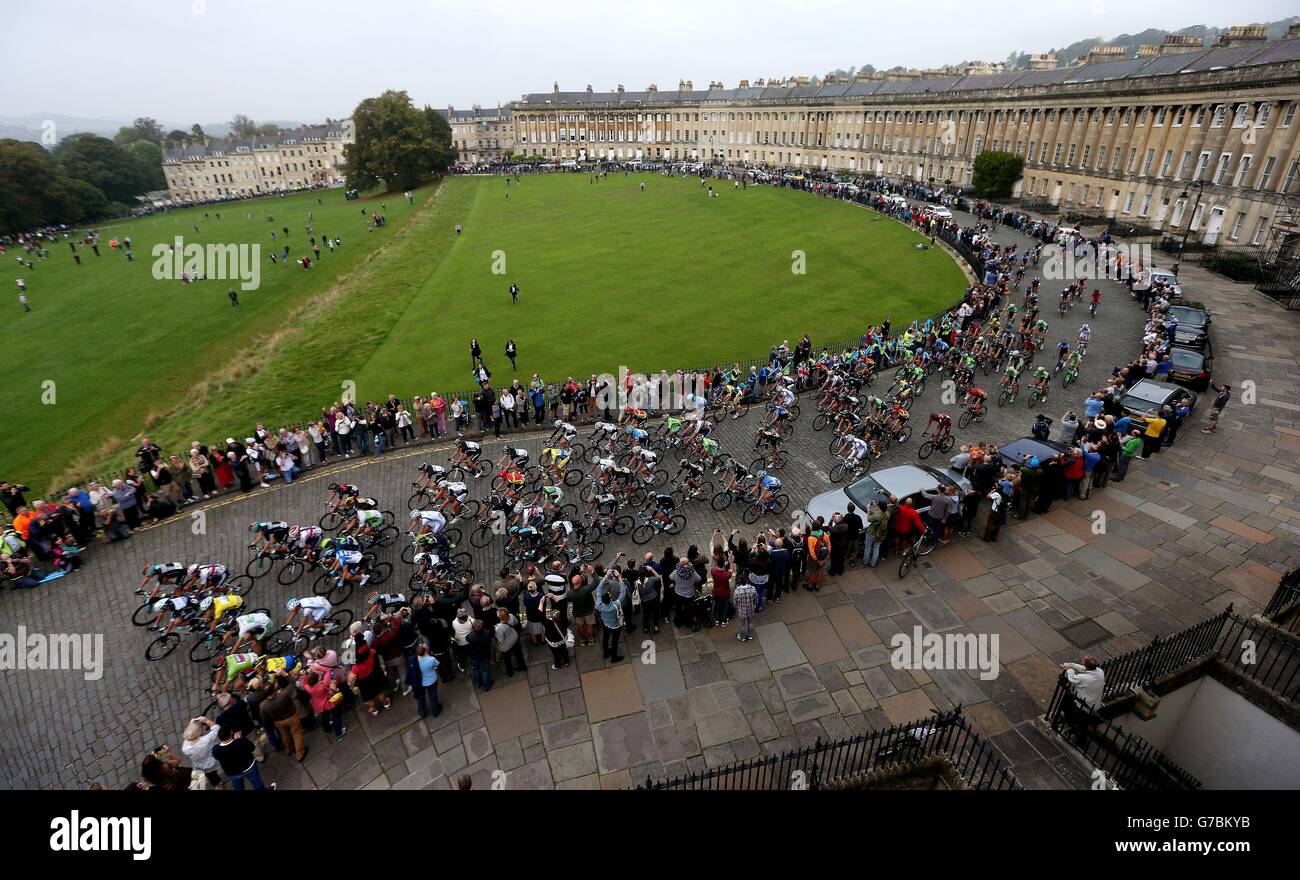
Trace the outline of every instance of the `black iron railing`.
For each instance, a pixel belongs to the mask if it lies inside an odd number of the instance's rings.
[[[1147,646],[1111,659],[1102,664],[1105,675],[1104,702],[1131,695],[1135,686],[1148,685],[1156,679],[1188,668],[1215,653],[1226,622],[1232,614],[1230,608],[1217,615],[1164,638],[1155,637]]]
[[[1112,783],[1125,790],[1162,791],[1192,791],[1202,787],[1199,780],[1140,736],[1130,733],[1097,714],[1077,697],[1063,672],[1058,679],[1057,686],[1045,717],[1052,729],[1077,748],[1087,761],[1104,774],[1107,787]]]
[[[1293,633],[1300,633],[1300,568],[1296,568],[1282,578],[1277,589],[1263,611],[1261,616],[1283,629]]]
[[[819,739],[814,746],[658,782],[649,779],[637,787],[642,790],[788,790],[792,788],[818,789],[859,779],[870,774],[902,769],[932,759],[945,759],[969,788],[981,790],[1023,790],[1023,786],[965,719],[960,708],[923,720],[825,744]]]

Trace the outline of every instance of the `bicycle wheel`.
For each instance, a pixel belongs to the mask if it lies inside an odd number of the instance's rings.
[[[635,526],[635,520],[630,515],[625,515],[615,518],[612,527],[613,535],[624,536],[629,534]]]
[[[341,587],[331,582],[327,597],[332,605],[341,605],[350,599],[355,585],[351,582],[345,582]]]
[[[393,572],[393,564],[386,562],[380,562],[373,566],[370,572],[371,576],[367,584],[373,584],[377,585],[386,582],[391,576]]]
[[[788,508],[790,501],[789,496],[782,494],[778,494],[773,500],[773,505],[772,512],[776,514],[782,513]]]
[[[443,530],[443,534],[447,541],[450,547],[454,548],[461,544],[463,537],[462,532],[457,528],[452,527]]]
[[[321,596],[327,596],[335,587],[337,578],[329,572],[322,572],[314,582],[312,590],[314,595]]]
[[[490,523],[480,523],[470,534],[469,544],[476,548],[483,548],[489,545],[492,541],[494,534],[492,527]]]
[[[563,482],[564,486],[573,487],[578,485],[583,481],[584,475],[581,469],[566,469],[564,473]]]
[[[712,509],[716,511],[722,511],[728,508],[731,504],[733,500],[733,495],[729,490],[723,489],[716,493],[712,498],[710,502]]]
[[[414,558],[416,554],[416,545],[413,543],[408,543],[402,550],[399,557],[404,564],[414,564]]]
[[[969,426],[972,420],[973,416],[971,412],[967,410],[960,415],[958,421],[958,425],[960,429],[964,429]]]
[[[410,495],[407,501],[407,505],[408,509],[423,509],[424,506],[431,498],[426,489],[422,489]]]
[[[469,553],[462,552],[450,556],[447,561],[451,569],[458,572],[472,572],[473,559]]]
[[[946,434],[939,445],[943,452],[949,452],[953,447],[956,439],[950,434]]]
[[[342,524],[344,520],[343,516],[335,511],[328,511],[321,516],[318,522],[319,527],[326,531],[332,532],[338,529]]]
[[[181,641],[180,634],[170,633],[158,637],[151,642],[146,650],[145,656],[147,661],[155,661],[160,660],[172,653]]]
[[[1041,393],[1038,389],[1034,389],[1031,393],[1028,399],[1028,408],[1033,409],[1037,408],[1041,400]]]
[[[131,618],[132,624],[136,626],[146,626],[154,620],[157,615],[153,608],[153,602],[146,601],[137,607]]]
[[[825,429],[829,421],[829,417],[824,413],[819,413],[814,419],[812,425],[814,431],[821,431]]]
[[[830,470],[829,475],[830,480],[835,483],[841,483],[846,479],[850,471],[843,462],[838,463]]]
[[[604,551],[604,543],[596,539],[596,541],[585,542],[582,546],[580,557],[583,561],[590,562],[600,558]]]
[[[266,636],[263,642],[263,649],[265,653],[278,656],[285,654],[295,640],[293,627],[285,625]]]
[[[348,609],[339,609],[334,611],[323,620],[324,626],[321,636],[326,636],[347,631],[354,619],[354,615],[352,611]]]
[[[677,514],[671,517],[668,524],[664,530],[667,534],[676,535],[680,533],[686,524],[686,519],[684,515]]]
[[[762,514],[762,507],[756,503],[749,503],[745,509],[742,517],[745,524],[752,524],[758,520]]]
[[[247,575],[240,575],[232,578],[225,585],[228,592],[243,596],[251,592],[255,580]]]
[[[246,574],[253,579],[259,579],[269,573],[273,567],[274,561],[271,557],[261,555],[257,555],[246,565]]]
[[[282,585],[289,586],[297,582],[305,572],[307,567],[303,561],[294,559],[287,562],[277,574],[277,581]]]
[[[482,509],[482,503],[475,499],[468,499],[462,503],[460,512],[456,519],[471,520],[476,520]]]
[[[572,457],[579,460],[585,460],[587,450],[583,443],[571,443],[570,448]]]
[[[924,556],[928,555],[935,550],[938,545],[938,534],[932,530],[927,530],[919,540],[916,552],[920,556]]]
[[[395,544],[399,536],[399,532],[396,526],[389,525],[382,528],[375,537],[374,542],[374,546],[387,547]]]
[[[649,524],[643,522],[635,527],[631,534],[632,541],[638,545],[643,545],[649,542],[654,536],[657,530]]]
[[[928,458],[935,448],[935,443],[931,440],[927,440],[921,444],[918,450],[918,455],[920,459],[924,459]]]
[[[203,634],[190,649],[189,656],[191,661],[200,663],[209,661],[219,652],[221,645],[220,640],[213,635]]]
[[[910,549],[902,554],[898,570],[900,579],[906,577],[914,562],[915,557]]]
[[[998,398],[998,406],[1003,407],[1014,400],[1014,398],[1009,389],[1004,389],[1000,394]]]
[[[912,427],[909,425],[905,425],[898,433],[895,439],[900,443],[907,443],[912,435]]]

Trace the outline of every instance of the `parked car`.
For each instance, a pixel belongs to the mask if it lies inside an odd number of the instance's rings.
[[[1170,289],[1173,298],[1178,299],[1182,298],[1182,292],[1178,282],[1177,276],[1171,271],[1167,269],[1152,267],[1147,273],[1147,277],[1149,284],[1156,285],[1161,285]]]
[[[940,205],[926,204],[925,209],[933,216],[942,219],[952,219],[952,212],[946,207]]]
[[[1202,349],[1175,345],[1170,347],[1169,352],[1172,366],[1169,376],[1172,381],[1198,392],[1208,391],[1212,375],[1213,361],[1213,349],[1208,337]]]
[[[828,524],[833,514],[847,510],[847,502],[852,501],[860,511],[883,494],[893,495],[901,501],[909,497],[917,511],[923,515],[931,505],[922,492],[935,489],[937,485],[950,485],[958,487],[963,493],[969,490],[970,484],[961,474],[950,469],[942,469],[920,464],[906,464],[871,472],[843,488],[837,488],[813,497],[804,510],[811,521],[820,515]]]
[[[1212,315],[1200,302],[1181,302],[1169,307],[1164,313],[1164,326],[1167,330],[1171,325],[1175,325],[1171,344],[1202,349],[1208,341]]]
[[[1172,406],[1185,399],[1189,400],[1193,409],[1198,399],[1195,393],[1178,385],[1147,379],[1138,382],[1121,397],[1121,406],[1124,413],[1134,418],[1138,426],[1146,425],[1142,417],[1149,411],[1159,412],[1162,406],[1167,404]]]
[[[1045,460],[1057,455],[1069,452],[1070,447],[1055,441],[1042,441],[1032,437],[1023,437],[1008,443],[1000,445],[998,449],[998,456],[1001,464],[1005,467],[1022,464],[1027,456]]]

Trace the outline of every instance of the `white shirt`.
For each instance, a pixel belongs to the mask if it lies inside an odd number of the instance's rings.
[[[1086,669],[1083,665],[1075,663],[1067,663],[1065,667],[1067,678],[1074,688],[1076,694],[1081,702],[1095,709],[1102,705],[1104,698],[1105,679],[1104,672],[1100,667],[1092,670]]]

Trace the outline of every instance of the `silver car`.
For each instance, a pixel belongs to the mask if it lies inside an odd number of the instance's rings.
[[[921,464],[906,464],[871,472],[844,488],[838,488],[816,495],[808,503],[804,511],[810,521],[820,516],[829,524],[834,513],[846,511],[848,502],[852,501],[859,510],[865,510],[868,504],[891,494],[900,501],[911,497],[915,509],[924,517],[931,504],[923,493],[942,485],[956,486],[962,494],[970,490],[970,483],[958,472],[948,469],[941,469]]]

